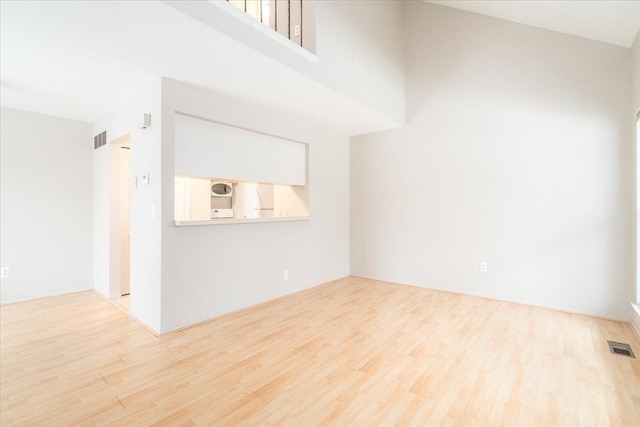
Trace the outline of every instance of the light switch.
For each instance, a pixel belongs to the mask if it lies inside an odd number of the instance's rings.
[[[150,180],[150,175],[147,173],[142,175],[142,184],[146,185],[149,184]]]

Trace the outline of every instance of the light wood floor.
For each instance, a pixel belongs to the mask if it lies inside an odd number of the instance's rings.
[[[109,301],[118,307],[123,311],[126,313],[130,313],[130,295],[128,294],[116,299],[111,299],[113,300]]]
[[[640,422],[640,360],[609,354],[606,339],[628,342],[640,356],[640,344],[628,324],[513,304],[356,278],[347,278],[157,338],[112,305],[89,292],[7,305],[1,308],[1,353],[0,424],[37,426],[72,425],[154,425],[277,426],[498,425],[526,426],[543,425],[587,425],[638,426]]]

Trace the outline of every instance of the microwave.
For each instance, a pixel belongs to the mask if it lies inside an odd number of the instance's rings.
[[[233,189],[231,184],[223,182],[211,182],[211,197],[232,197]]]

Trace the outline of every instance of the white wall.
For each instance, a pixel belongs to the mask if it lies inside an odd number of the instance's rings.
[[[618,47],[421,2],[406,2],[405,7],[405,74],[408,122],[404,128],[351,138],[351,273],[391,281],[628,320],[628,305],[633,293],[634,153],[629,116],[631,80],[630,50]],[[488,261],[489,272],[479,273],[479,261]]]
[[[279,183],[293,185],[305,185],[306,171],[306,145],[304,144],[229,126],[185,116],[177,115],[175,119],[175,173],[186,176],[221,177],[232,180]]]
[[[317,26],[317,52],[319,59],[317,67],[299,67],[301,71],[307,73],[326,85],[333,88],[400,123],[405,121],[404,66],[402,52],[403,33],[402,10],[402,2],[381,0],[365,2],[357,0],[318,0],[316,4]]]
[[[402,2],[391,0],[364,1],[354,0],[320,0],[315,2],[316,18],[317,61],[309,61],[308,56],[299,54],[289,42],[281,43],[244,23],[253,19],[241,15],[245,20],[234,18],[215,2],[166,2],[173,7],[238,41],[308,77],[338,92],[397,123],[403,123],[405,115],[404,74],[402,51]],[[273,85],[279,77],[268,74]]]
[[[208,92],[163,78],[162,164],[162,332],[167,331],[341,277],[349,275],[349,138],[317,127],[313,124],[270,108],[220,94]],[[173,116],[176,111],[309,143],[309,175],[311,220],[299,222],[240,224],[194,227],[175,227],[173,223],[174,209],[174,135]],[[289,269],[290,279],[283,281],[284,269]]]
[[[633,44],[631,48],[632,64],[632,96],[633,110],[636,114],[640,109],[640,30],[636,36]]]
[[[640,302],[640,225],[640,197],[637,196],[640,189],[640,174],[637,169],[640,167],[640,153],[638,136],[640,133],[639,125],[637,121],[640,110],[640,31],[639,31],[631,48],[632,64],[632,109],[631,113],[632,119],[636,120],[635,144],[636,154],[636,246],[636,292],[634,302]],[[637,327],[640,329],[640,319],[635,320],[639,322]]]
[[[138,179],[138,187],[130,190],[130,292],[130,314],[156,332],[160,332],[161,284],[160,272],[161,252],[161,230],[160,217],[161,195],[161,136],[160,77],[150,79],[148,83],[122,105],[95,122],[92,130],[96,134],[106,130],[108,144],[94,151],[94,229],[96,234],[94,241],[94,288],[108,298],[119,296],[119,282],[120,245],[119,232],[120,223],[117,193],[118,177],[112,176],[118,168],[112,166],[118,162],[117,149],[112,143],[128,135],[131,147],[130,154],[130,176]],[[136,119],[142,113],[151,113],[151,126],[146,129],[138,129]],[[143,174],[150,174],[150,183],[143,186],[141,178]]]
[[[90,124],[82,122],[2,107],[0,118],[0,171],[0,217],[1,223],[0,264],[10,268],[10,276],[1,282],[0,302],[4,303],[90,289],[92,266],[91,252],[92,232],[91,222],[92,208],[92,159],[93,143]]]
[[[110,145],[105,145],[93,151],[93,252],[93,287],[101,294],[107,298],[111,297],[110,274],[110,249],[109,244],[111,237],[111,217],[114,209],[110,207],[111,201],[110,196],[111,162],[111,156]]]

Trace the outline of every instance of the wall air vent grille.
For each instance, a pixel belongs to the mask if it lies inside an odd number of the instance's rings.
[[[635,356],[629,344],[616,342],[607,340],[607,342],[611,353],[625,356],[635,358]]]
[[[103,132],[95,136],[94,137],[94,150],[104,145],[106,145],[106,131],[103,131]]]

